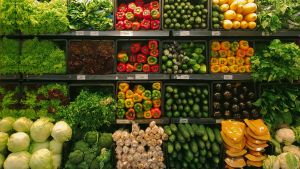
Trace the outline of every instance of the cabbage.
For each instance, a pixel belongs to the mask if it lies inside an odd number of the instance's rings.
[[[15,121],[15,119],[11,117],[7,117],[3,118],[0,122],[0,131],[3,132],[8,132],[12,130],[12,126]]]
[[[54,126],[52,130],[51,136],[56,140],[62,143],[66,141],[69,141],[71,138],[72,134],[72,130],[70,126],[65,122],[64,121],[60,121],[58,122],[57,122]]]
[[[61,154],[62,152],[63,147],[63,143],[60,142],[55,140],[51,140],[50,143],[50,148],[49,148],[52,153],[55,154]]]
[[[13,134],[12,134],[8,140],[7,147],[8,145],[8,150],[14,153],[22,151],[27,151],[29,147],[30,143],[30,139],[28,135],[26,133],[22,132],[18,132]]]
[[[38,142],[45,142],[47,140],[51,133],[53,126],[53,125],[50,121],[49,123],[49,119],[45,118],[41,118],[39,119],[33,123],[30,129],[30,135],[33,141]]]
[[[33,153],[38,150],[43,149],[49,149],[49,141],[45,141],[47,142],[39,143],[35,142],[31,144],[30,148],[30,152]]]
[[[0,133],[0,152],[4,151],[6,148],[9,136],[7,133],[1,132]]]
[[[22,152],[12,153],[8,156],[4,162],[4,169],[29,169],[29,163],[31,155],[31,154],[25,151],[20,151]]]
[[[33,153],[29,164],[31,169],[53,169],[53,164],[52,153],[47,149],[41,149]]]
[[[60,154],[56,154],[52,156],[53,160],[53,169],[57,169],[60,168],[62,157],[62,155]]]
[[[30,130],[30,128],[33,122],[29,119],[25,117],[22,117],[18,119],[13,123],[13,129],[18,132],[29,132]]]
[[[4,168],[3,167],[3,165],[5,158],[1,153],[0,156],[0,169]]]

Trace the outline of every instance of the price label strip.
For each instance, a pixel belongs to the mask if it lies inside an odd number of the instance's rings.
[[[86,80],[86,75],[77,75],[77,80]]]
[[[136,74],[135,77],[136,80],[148,80],[149,76],[148,78],[148,74]]]
[[[119,124],[130,124],[130,121],[125,119],[117,119],[116,123]]]
[[[180,36],[190,36],[190,31],[180,31],[179,35],[180,33]]]
[[[84,31],[77,31],[75,32],[76,36],[83,36],[84,35]]]
[[[212,36],[221,36],[221,32],[219,31],[212,31]]]
[[[233,79],[233,75],[224,75],[223,79],[226,80],[232,80]]]
[[[133,36],[133,31],[120,31],[120,36]]]
[[[179,121],[179,123],[189,123],[189,120],[186,118],[180,118]]]
[[[90,36],[99,36],[100,35],[98,31],[90,31]]]
[[[223,119],[216,119],[216,124],[220,124],[221,123]]]
[[[190,76],[188,75],[177,75],[176,74],[175,79],[182,79],[186,80],[190,79]]]

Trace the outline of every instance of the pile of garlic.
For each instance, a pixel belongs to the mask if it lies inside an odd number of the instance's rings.
[[[156,125],[154,121],[149,124],[146,130],[141,130],[138,125],[139,124],[133,123],[132,126],[132,130],[130,134],[128,131],[121,130],[117,130],[113,135],[113,139],[116,143],[116,156],[118,161],[117,164],[117,168],[120,169],[126,168],[129,169],[133,168],[144,169],[162,169],[166,168],[164,161],[164,156],[162,148],[163,140],[167,140],[168,138],[167,134],[165,133],[163,128]]]

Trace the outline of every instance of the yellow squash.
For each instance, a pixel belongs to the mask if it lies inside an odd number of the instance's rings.
[[[258,157],[251,154],[246,154],[245,156],[248,160],[256,162],[264,161],[262,160],[266,159],[266,156],[262,156]]]
[[[244,158],[226,158],[225,161],[228,166],[235,168],[242,168],[246,166],[246,162],[245,162]]]
[[[257,9],[257,5],[255,3],[251,2],[252,3],[248,3],[243,6],[243,15],[245,15],[256,12]]]

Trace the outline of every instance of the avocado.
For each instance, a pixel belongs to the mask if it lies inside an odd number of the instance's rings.
[[[232,109],[231,109],[233,113],[238,113],[240,109],[240,108],[237,104],[233,104],[232,107]]]
[[[236,104],[240,101],[238,99],[237,97],[233,97],[232,102]]]
[[[240,100],[243,101],[245,100],[245,98],[244,94],[240,94],[239,97]]]
[[[232,96],[231,92],[227,91],[225,91],[223,95],[226,100],[230,100],[232,97]]]
[[[244,102],[240,102],[239,105],[239,106],[241,110],[245,110],[246,108],[246,104]]]
[[[220,110],[221,106],[219,102],[214,102],[213,105],[214,110]]]
[[[252,102],[251,101],[247,101],[246,104],[246,105],[248,109],[252,109]]]
[[[217,92],[221,92],[222,90],[222,85],[221,84],[217,84],[215,85],[215,89]]]
[[[248,99],[252,100],[255,99],[255,95],[254,92],[249,92],[248,95]]]
[[[221,99],[221,93],[216,93],[214,94],[214,98],[216,101],[220,101]]]
[[[228,90],[232,90],[232,84],[231,83],[227,83],[226,86],[227,91]]]
[[[243,86],[242,89],[244,94],[246,94],[248,92],[248,88],[245,86]]]
[[[223,107],[226,109],[229,109],[230,105],[230,103],[226,101],[226,102],[223,103]]]

